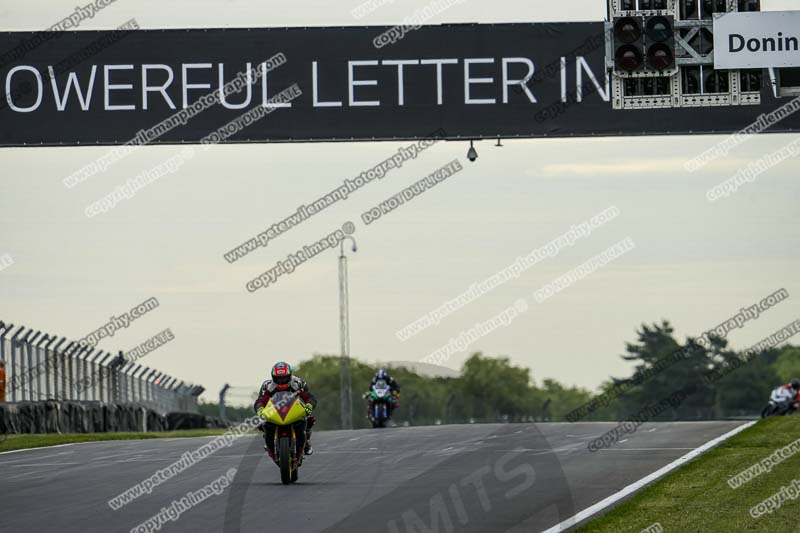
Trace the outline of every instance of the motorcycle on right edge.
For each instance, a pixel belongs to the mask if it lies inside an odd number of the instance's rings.
[[[365,395],[368,399],[368,417],[370,420],[373,428],[381,428],[385,427],[391,416],[392,409],[395,405],[396,397],[392,392],[390,387],[386,380],[380,379],[370,386],[370,391]]]
[[[780,416],[792,414],[797,410],[800,403],[794,398],[788,397],[784,391],[784,387],[779,387],[772,391],[768,404],[762,409],[761,418],[766,418],[772,416]]]

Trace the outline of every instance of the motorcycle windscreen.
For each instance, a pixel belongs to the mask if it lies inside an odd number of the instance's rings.
[[[306,415],[302,400],[293,393],[288,391],[278,391],[270,398],[265,411],[267,421],[277,425],[290,425],[303,419]]]
[[[373,388],[372,394],[374,398],[378,398],[382,399],[388,397],[390,393],[390,388],[385,380],[380,379],[376,381],[372,388]]]

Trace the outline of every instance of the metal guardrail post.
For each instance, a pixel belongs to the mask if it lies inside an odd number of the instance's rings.
[[[159,406],[159,397],[158,393],[157,382],[162,373],[155,371],[155,373],[152,377],[151,385],[151,389],[153,396],[153,405],[155,410],[160,411]]]
[[[119,374],[120,366],[124,365],[124,359],[121,360],[122,352],[120,351],[117,357],[113,359],[109,367],[111,371],[110,379],[112,399],[116,403],[120,403],[121,396],[120,391]]]
[[[56,341],[56,337],[48,335],[47,336],[47,342],[42,344],[42,349],[44,353],[44,398],[47,400],[51,399],[51,386],[50,384],[52,360],[50,352],[50,346]]]
[[[179,387],[180,387],[178,378],[174,378],[169,388],[169,397],[171,406],[169,410],[176,411],[180,411],[178,392]]]
[[[82,348],[77,344],[76,347],[72,352],[68,354],[67,364],[68,368],[68,373],[66,387],[67,385],[66,398],[72,400],[73,398],[73,392],[75,380],[75,358],[77,353],[81,351]]]
[[[223,421],[227,421],[225,401],[226,392],[230,389],[230,385],[227,383],[225,383],[219,394],[219,416]]]
[[[128,365],[125,363],[120,366],[118,371],[119,383],[119,389],[120,403],[127,403],[128,399],[127,395],[128,393],[127,381],[125,373],[125,367]]]
[[[9,329],[7,325],[0,320],[0,361],[6,362],[5,336]]]
[[[95,351],[96,350],[92,349],[83,354],[82,363],[82,379],[81,383],[83,400],[88,402],[89,396],[89,385],[91,382],[92,377],[89,366],[90,364],[90,358]]]
[[[26,337],[25,344],[25,349],[27,352],[28,374],[26,382],[28,393],[28,398],[31,402],[35,401],[33,387],[33,376],[37,369],[33,363],[33,344],[37,338],[41,335],[41,331],[37,331],[30,339]]]
[[[132,362],[129,368],[130,392],[131,397],[131,401],[135,403],[137,402],[137,391],[138,393],[136,374],[138,370],[139,366]]]
[[[130,363],[126,371],[128,379],[129,385],[129,393],[130,401],[136,403],[136,385],[135,374],[137,366],[135,363]]]
[[[16,402],[18,394],[17,390],[21,388],[22,384],[22,353],[20,350],[20,364],[18,365],[16,361],[17,349],[19,349],[21,345],[18,339],[19,335],[25,330],[24,326],[20,326],[16,333],[12,336],[10,344],[11,356],[12,392],[12,402]],[[22,397],[22,390],[19,391],[19,396]]]
[[[5,365],[6,376],[11,375],[13,377],[11,365],[7,363],[8,355],[6,345],[6,335],[10,332],[13,327],[13,324],[7,324],[1,321],[0,322],[0,359]],[[5,396],[9,396],[7,395],[14,386],[9,382],[7,377],[6,388],[6,392]],[[2,400],[7,401],[5,397]]]
[[[173,379],[169,376],[165,375],[159,383],[159,390],[161,397],[161,408],[162,412],[169,412],[168,397],[168,384]]]
[[[61,393],[61,400],[67,400],[69,395],[68,388],[68,362],[69,354],[75,349],[76,343],[71,341],[69,343],[60,354],[60,361]]]
[[[148,379],[148,398],[152,408],[156,410],[157,406],[155,385],[154,381],[158,374],[157,370],[153,369],[150,373]]]
[[[103,358],[103,351],[99,350],[91,362],[92,366],[91,384],[92,388],[92,400],[101,401],[101,388],[100,381],[102,374],[102,368],[100,363]]]
[[[45,333],[34,346],[36,354],[36,365],[35,369],[36,387],[36,400],[41,401],[44,395],[45,400],[47,396],[43,394],[42,377],[43,372],[46,371],[46,367],[48,363],[46,350],[44,348],[45,343],[51,339],[47,333]]]
[[[135,375],[138,387],[138,402],[143,403],[144,401],[144,392],[143,390],[144,386],[144,382],[143,377],[146,372],[146,367],[141,365],[137,365]]]
[[[53,396],[57,401],[62,399],[59,393],[59,360],[64,355],[59,353],[59,349],[66,340],[63,336],[52,348],[53,372],[52,380],[53,388]]]
[[[177,379],[169,376],[167,380],[163,385],[164,399],[164,410],[167,412],[174,410],[172,404],[173,400],[172,391],[172,387]]]
[[[79,386],[84,382],[86,376],[85,357],[94,349],[87,345],[75,354],[75,378],[72,382],[72,386],[75,392],[75,400],[80,401],[82,394],[86,392]]]
[[[110,352],[106,352],[105,356],[98,362],[98,389],[100,401],[103,402],[110,403],[110,398],[108,380],[109,371],[108,366],[104,366],[112,355]]]
[[[10,375],[12,371],[9,364],[7,364],[7,360],[8,356],[6,346],[6,334],[10,331],[14,324],[6,324],[0,320],[0,361],[3,361],[6,365],[6,375]],[[8,390],[12,386],[7,381],[6,387]]]
[[[198,399],[201,394],[205,391],[204,387],[197,385],[192,387],[190,393],[192,397],[190,408],[192,412],[199,412],[198,403]]]

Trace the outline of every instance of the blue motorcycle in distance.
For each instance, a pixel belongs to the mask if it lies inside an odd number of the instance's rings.
[[[373,428],[380,428],[385,427],[391,416],[392,409],[395,405],[395,399],[390,387],[386,381],[381,379],[376,381],[371,387],[370,391],[367,395],[369,404],[369,417]]]

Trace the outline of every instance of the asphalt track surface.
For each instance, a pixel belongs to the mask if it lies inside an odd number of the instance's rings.
[[[107,501],[209,441],[212,437],[86,443],[0,454],[0,532],[128,532],[188,492],[197,490],[234,468],[239,469],[231,486],[151,531],[184,532],[384,532],[391,533],[447,531],[520,533],[545,530],[666,465],[695,448],[743,424],[739,422],[683,422],[674,423],[647,423],[612,447],[591,454],[586,443],[616,426],[612,423],[578,423],[465,425],[320,432],[314,433],[315,454],[305,460],[297,484],[282,486],[277,467],[265,459],[261,437],[245,435],[115,512]]]

